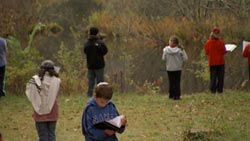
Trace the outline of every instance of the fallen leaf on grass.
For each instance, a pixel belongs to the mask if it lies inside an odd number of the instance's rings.
[[[72,100],[68,99],[65,99],[65,102],[70,102]]]

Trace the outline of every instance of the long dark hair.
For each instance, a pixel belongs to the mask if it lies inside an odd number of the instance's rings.
[[[59,75],[55,70],[54,66],[54,62],[50,60],[46,60],[44,61],[43,61],[40,67],[40,69],[38,73],[38,75],[42,81],[43,79],[43,78],[46,73],[47,71],[48,73],[51,77],[56,76],[54,77],[59,77]]]

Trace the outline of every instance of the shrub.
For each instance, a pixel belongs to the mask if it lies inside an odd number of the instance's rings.
[[[74,93],[81,93],[81,91],[85,90],[87,85],[84,85],[85,82],[86,83],[85,75],[87,70],[86,71],[85,63],[85,59],[84,61],[81,53],[81,49],[82,47],[80,43],[76,44],[72,49],[66,48],[63,42],[62,41],[60,48],[60,49],[55,56],[54,56],[57,62],[61,65],[62,69],[61,73],[60,74],[60,78],[62,79],[61,88],[61,92],[64,94],[70,95]]]
[[[27,81],[30,79],[33,74],[35,74],[39,67],[38,65],[39,63],[37,62],[41,62],[42,58],[36,48],[28,48],[22,49],[21,46],[21,42],[17,39],[14,37],[10,37],[7,39],[8,45],[8,62],[6,72],[6,77],[7,75],[6,82],[6,88],[8,92],[18,94],[23,94],[25,90],[25,86]]]

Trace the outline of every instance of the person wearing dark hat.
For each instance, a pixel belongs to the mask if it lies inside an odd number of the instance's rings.
[[[224,41],[220,39],[220,29],[217,27],[215,27],[210,34],[210,38],[207,41],[204,48],[205,48],[205,52],[208,57],[208,63],[210,71],[210,89],[211,93],[215,94],[216,92],[219,93],[223,93],[224,81],[225,63],[224,55],[227,53],[225,46]]]
[[[87,60],[88,76],[88,90],[87,95],[88,97],[92,97],[95,84],[97,84],[104,81],[104,74],[105,62],[104,57],[107,53],[108,51],[107,47],[104,42],[98,37],[99,29],[95,27],[91,27],[89,30],[88,35],[89,36],[87,41],[84,45],[84,47],[83,51],[86,56]]]
[[[39,141],[54,141],[56,140],[56,136],[55,131],[59,113],[58,108],[59,110],[58,102],[57,102],[60,85],[61,81],[57,72],[56,72],[54,63],[50,60],[46,60],[44,61],[43,61],[40,67],[38,74],[33,76],[31,80],[26,84],[26,90],[25,92],[28,99],[31,103],[34,110],[33,115],[33,117],[39,138]]]

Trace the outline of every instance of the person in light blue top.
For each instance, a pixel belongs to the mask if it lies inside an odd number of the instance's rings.
[[[1,37],[0,38],[0,97],[6,96],[5,95],[4,84],[5,76],[5,72],[7,61],[6,57],[7,47],[7,43],[5,39]]]
[[[95,124],[108,120],[112,119],[118,116],[119,116],[119,114],[114,104],[111,100],[113,92],[112,87],[106,82],[102,82],[97,85],[95,89],[95,93],[93,97],[89,99],[89,100],[83,112],[82,119],[82,132],[85,137],[85,141],[118,141],[118,138],[116,137],[116,133],[122,133],[124,132],[127,121],[125,115],[121,120],[121,128],[117,131],[112,130],[108,129],[101,129],[97,127],[94,126]]]

